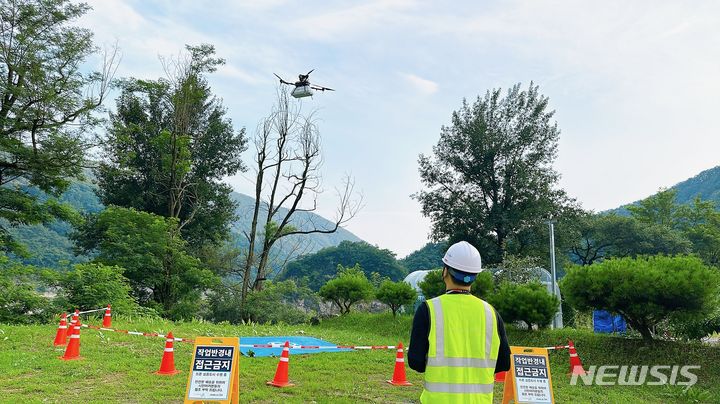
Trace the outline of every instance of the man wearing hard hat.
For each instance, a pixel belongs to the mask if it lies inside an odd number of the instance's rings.
[[[494,373],[510,370],[510,350],[501,317],[490,304],[470,294],[470,288],[478,273],[482,271],[480,254],[477,249],[467,242],[461,241],[450,246],[442,260],[444,264],[442,276],[446,286],[446,293],[419,306],[414,317],[408,354],[408,361],[410,368],[425,374],[425,387],[420,398],[422,403],[493,403]]]

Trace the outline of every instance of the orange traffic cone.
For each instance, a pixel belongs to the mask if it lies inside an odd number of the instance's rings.
[[[108,304],[104,315],[103,322],[103,327],[107,328],[111,327],[111,306],[112,305]]]
[[[506,376],[507,372],[506,371],[502,371],[502,372],[495,373],[495,378],[494,382],[497,383],[504,383]]]
[[[171,331],[167,334],[166,342],[164,352],[161,363],[160,370],[154,373],[161,375],[174,375],[180,372],[175,369],[174,358],[174,347],[173,349],[174,338]]]
[[[295,385],[289,382],[289,341],[286,341],[279,361],[274,379],[271,381],[266,382],[267,385],[271,385],[277,387],[291,387]]]
[[[569,348],[570,364],[570,374],[586,375],[586,372],[583,367],[572,340],[569,340],[568,343]]]
[[[80,310],[76,309],[70,321],[66,334],[68,338],[73,334],[74,330],[74,326],[78,323],[79,319],[79,311]]]
[[[404,351],[402,342],[399,342],[398,344],[393,377],[392,380],[387,380],[387,383],[398,386],[411,386],[412,384],[407,381],[406,377],[404,355]]]
[[[64,356],[59,359],[66,360],[73,360],[82,359],[79,355],[80,341],[80,331],[81,323],[79,319],[78,319],[74,326],[69,338],[70,338]]]
[[[59,326],[57,330],[56,336],[54,342],[54,346],[65,345],[67,337],[67,332],[66,313],[62,313]]]

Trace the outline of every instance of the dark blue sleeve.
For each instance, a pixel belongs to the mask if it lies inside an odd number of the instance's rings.
[[[421,373],[425,372],[429,347],[430,318],[428,306],[424,301],[416,311],[413,321],[410,339],[410,343],[407,355],[409,368]]]
[[[496,311],[497,326],[500,342],[498,358],[496,363],[495,372],[496,373],[509,370],[510,368],[510,349],[505,330],[504,324],[502,319],[499,313]]]

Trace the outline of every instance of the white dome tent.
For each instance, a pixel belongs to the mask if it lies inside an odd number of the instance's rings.
[[[422,281],[430,270],[417,270],[409,274],[404,278],[404,282],[408,283],[412,287],[417,291],[419,295],[423,294],[418,285],[418,283]]]

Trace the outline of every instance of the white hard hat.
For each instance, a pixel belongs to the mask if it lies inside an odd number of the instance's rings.
[[[466,241],[460,241],[450,246],[446,252],[442,260],[446,265],[457,270],[472,274],[476,274],[482,272],[481,258],[480,254],[476,248]]]

